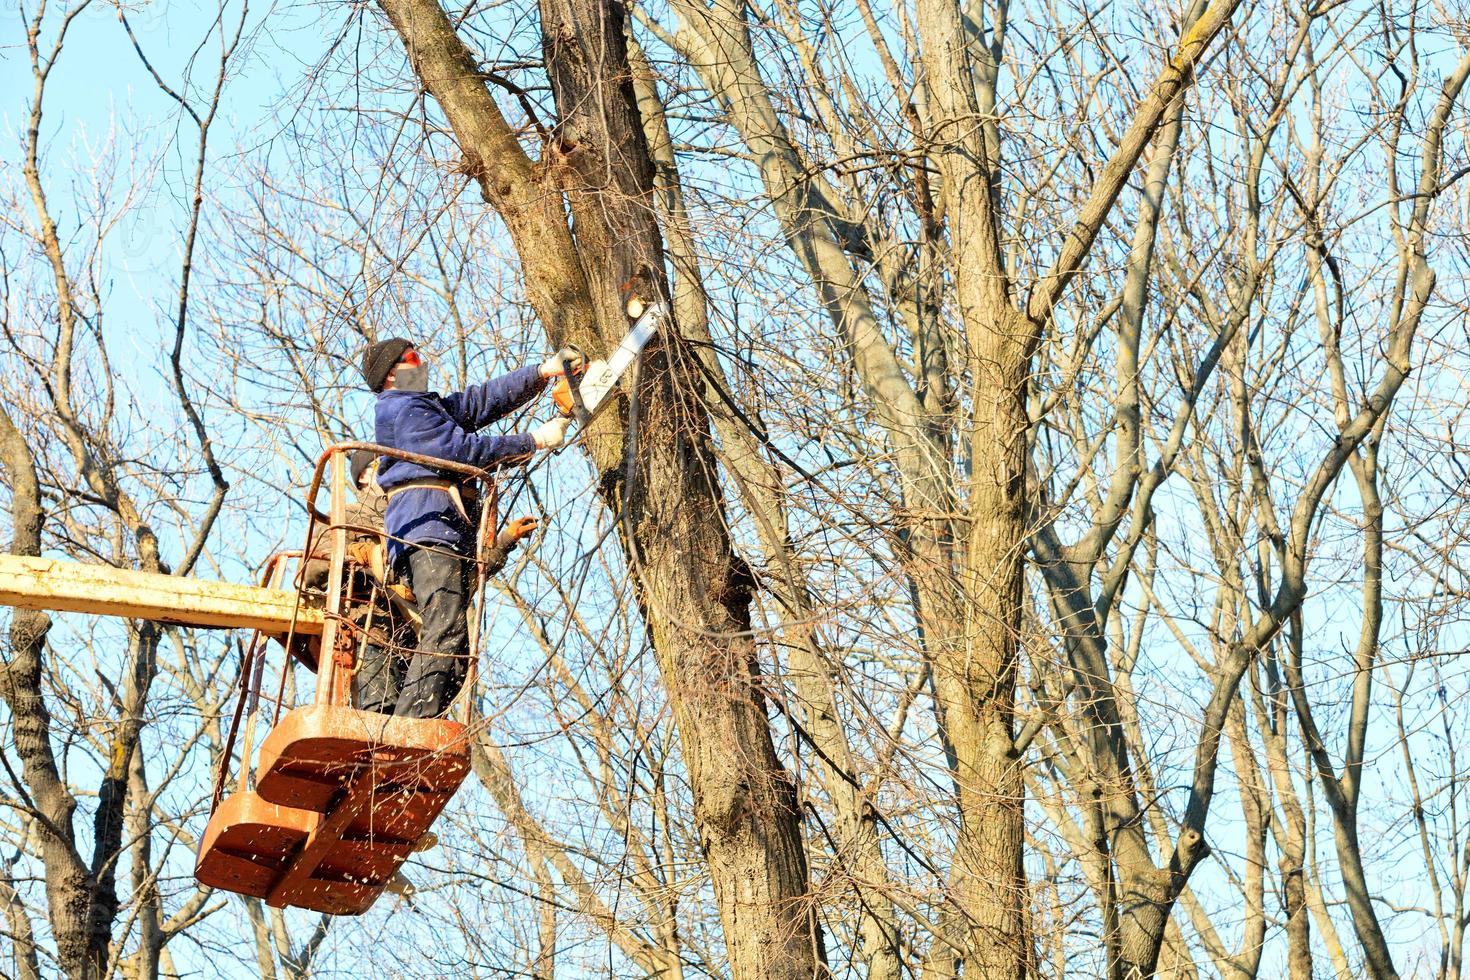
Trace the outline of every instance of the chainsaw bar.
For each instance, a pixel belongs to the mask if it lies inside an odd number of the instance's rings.
[[[614,399],[613,395],[618,383],[649,342],[658,332],[667,316],[667,310],[661,303],[649,307],[634,323],[619,345],[607,359],[589,361],[585,371],[576,381],[575,385],[568,379],[569,394],[575,407],[569,412],[578,422],[578,438]]]

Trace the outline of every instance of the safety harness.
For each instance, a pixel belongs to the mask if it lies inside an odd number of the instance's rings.
[[[447,493],[459,514],[464,518],[467,525],[471,523],[464,501],[464,496],[459,483],[447,479],[431,477],[414,478],[384,491],[389,501],[394,497],[405,491],[416,489],[431,489]],[[472,501],[478,501],[478,493],[471,491],[469,496]]]

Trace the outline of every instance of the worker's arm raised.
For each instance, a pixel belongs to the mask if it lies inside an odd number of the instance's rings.
[[[467,431],[445,411],[438,411],[432,401],[426,400],[405,406],[395,424],[395,443],[426,455],[486,468],[511,458],[521,456],[529,457],[537,448],[535,440],[529,433],[503,436],[481,436]]]
[[[470,386],[463,391],[443,396],[441,401],[449,415],[464,429],[470,433],[498,420],[523,405],[541,392],[547,382],[538,365],[530,365],[480,384]]]

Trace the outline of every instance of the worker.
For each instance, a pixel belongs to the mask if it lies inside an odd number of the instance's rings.
[[[346,506],[347,556],[353,563],[343,576],[343,594],[353,600],[344,604],[349,621],[368,634],[363,656],[353,676],[354,703],[367,710],[392,713],[403,671],[389,651],[414,644],[413,615],[412,603],[401,595],[390,598],[387,591],[383,547],[384,521],[387,497],[376,482],[377,455],[362,448],[349,455],[349,474],[357,499]],[[330,566],[332,525],[318,522],[300,575],[312,604],[324,604]]]
[[[390,642],[386,642],[378,631],[370,631],[366,645],[353,677],[353,691],[356,706],[363,710],[393,714],[417,640],[415,626],[422,622],[422,615],[418,610],[415,596],[398,583],[392,583],[383,594],[392,601],[390,605],[379,604],[375,607],[380,628]],[[510,521],[483,555],[484,574],[487,578],[503,569],[515,547],[538,529],[539,521],[529,515]]]
[[[371,548],[381,541],[387,497],[375,482],[377,456],[364,448],[350,454],[349,474],[357,499],[346,507],[346,524],[348,532],[348,555],[364,566],[370,565]],[[332,528],[329,524],[318,523],[311,542],[310,551],[302,566],[301,581],[309,589],[320,592],[325,590],[328,578]]]
[[[395,715],[425,719],[442,715],[454,701],[468,671],[468,612],[473,572],[472,559],[480,506],[474,481],[442,470],[385,457],[379,463],[378,484],[388,495],[386,519],[388,565],[410,586],[423,622],[393,710]],[[498,436],[478,435],[478,430],[506,416],[541,392],[549,378],[585,368],[585,360],[576,349],[563,349],[539,365],[530,365],[462,391],[443,395],[429,391],[429,362],[410,340],[395,338],[372,344],[362,354],[361,371],[368,388],[377,394],[375,441],[380,445],[486,469],[529,461],[534,452],[563,446],[570,420],[560,416],[528,433]],[[519,526],[527,534],[536,529],[533,521]]]

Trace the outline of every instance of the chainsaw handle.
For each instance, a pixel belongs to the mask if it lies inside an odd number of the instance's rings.
[[[576,372],[577,376],[585,372],[588,361],[587,354],[576,344],[567,344],[561,349],[562,353],[573,355],[572,357],[562,357],[561,362],[563,376],[569,379],[573,378],[573,358],[580,358],[582,365],[581,371]]]
[[[562,349],[582,361],[582,370],[577,372],[572,371],[573,358],[569,357],[562,358],[562,373],[556,380],[551,389],[552,399],[557,409],[562,416],[575,419],[579,425],[585,425],[590,417],[580,390],[581,380],[589,362],[584,352],[575,345],[568,345]]]

